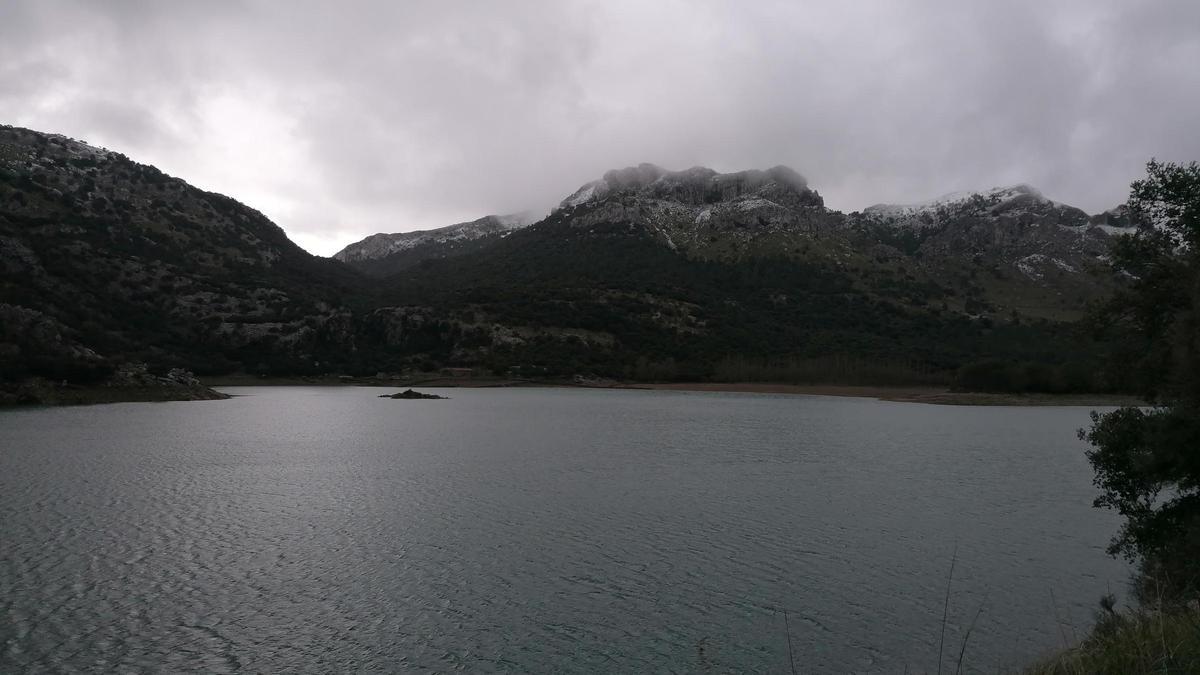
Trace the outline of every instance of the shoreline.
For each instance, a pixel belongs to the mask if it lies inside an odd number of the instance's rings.
[[[99,405],[115,403],[155,403],[164,402],[226,400],[233,397],[208,387],[177,387],[146,385],[127,386],[34,384],[14,387],[10,389],[0,387],[0,409],[45,406],[57,407]]]
[[[484,377],[437,377],[394,379],[317,376],[313,377],[265,377],[234,375],[202,379],[208,387],[263,386],[336,386],[472,388],[553,387],[701,392],[746,393],[845,397],[937,405],[995,406],[1064,406],[1095,407],[1141,406],[1146,404],[1133,396],[1114,394],[1069,394],[954,392],[945,387],[913,385],[870,385],[792,384],[751,382],[729,383],[702,382],[646,383],[603,381],[582,382]]]
[[[248,375],[227,375],[200,378],[203,384],[210,387],[253,386],[356,386],[408,388],[421,386],[428,387],[465,388],[492,388],[541,386],[583,386],[577,384],[509,378],[487,377],[456,377],[390,378],[335,376],[273,376],[263,377]]]
[[[893,402],[905,402],[944,405],[995,406],[1101,406],[1146,405],[1133,396],[1114,394],[1070,394],[955,392],[943,387],[872,385],[808,385],[764,383],[639,383],[617,385],[611,388],[679,391],[757,393],[869,398]]]

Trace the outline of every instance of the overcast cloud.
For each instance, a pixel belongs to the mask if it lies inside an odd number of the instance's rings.
[[[304,247],[326,256],[366,234],[431,228],[495,213],[547,208],[606,169],[649,161],[675,170],[701,164],[722,171],[786,164],[803,173],[831,207],[854,211],[876,202],[918,201],[952,191],[1029,182],[1053,198],[1096,212],[1121,202],[1151,156],[1175,162],[1200,158],[1200,1],[1094,0],[975,2],[968,0],[781,2],[718,1],[374,2],[79,2],[0,0],[0,122],[57,132],[114,149],[204,188],[228,194],[266,213]]]

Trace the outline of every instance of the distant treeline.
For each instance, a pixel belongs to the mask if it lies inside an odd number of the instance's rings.
[[[1013,361],[991,359],[966,364],[959,368],[954,376],[953,389],[960,391],[1009,393],[1031,392],[1042,393],[1088,393],[1112,391],[1115,387],[1102,376],[1094,364],[1082,362],[1071,362],[1053,365],[1039,362]]]

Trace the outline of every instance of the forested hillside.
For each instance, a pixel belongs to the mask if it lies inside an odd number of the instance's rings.
[[[578,374],[625,379],[756,379],[946,383],[959,373],[980,387],[1079,390],[1119,384],[1095,380],[1091,366],[1099,347],[1073,325],[1087,302],[1105,295],[1109,283],[1088,271],[1102,260],[1112,237],[1133,229],[1115,213],[1093,217],[1045,198],[1029,186],[907,206],[880,206],[848,215],[830,209],[800,175],[785,167],[723,175],[704,168],[672,173],[647,164],[615,172],[584,186],[539,223],[490,218],[425,234],[389,235],[342,261],[311,257],[259,212],[221,195],[205,192],[116,153],[59,136],[4,126],[0,134],[0,376],[10,381],[33,375],[74,381],[101,378],[126,361],[146,362],[154,372],[181,366],[201,374],[368,374],[460,366],[487,372],[566,377]]]

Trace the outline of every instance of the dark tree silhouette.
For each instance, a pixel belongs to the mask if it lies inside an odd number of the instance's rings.
[[[1117,375],[1151,404],[1149,408],[1126,407],[1107,414],[1093,414],[1093,426],[1079,433],[1094,446],[1087,454],[1096,471],[1095,483],[1103,490],[1095,505],[1114,509],[1125,517],[1124,525],[1110,546],[1110,553],[1141,563],[1143,596],[1184,602],[1200,593],[1200,167],[1195,162],[1183,165],[1151,161],[1147,166],[1147,177],[1132,184],[1129,206],[1142,225],[1137,234],[1119,238],[1112,247],[1111,266],[1122,283],[1118,293],[1093,316],[1098,325],[1115,337],[1111,362]]]

